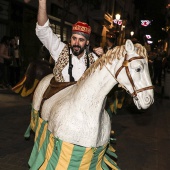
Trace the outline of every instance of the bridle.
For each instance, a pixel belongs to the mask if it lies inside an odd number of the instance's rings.
[[[130,73],[128,66],[131,61],[139,59],[143,59],[145,58],[141,56],[133,57],[128,60],[127,59],[127,53],[126,55],[122,64],[122,65],[117,71],[115,75],[116,81],[119,74],[122,70],[124,68],[125,68],[127,76],[131,84],[133,89],[133,93],[131,93],[129,94],[133,97],[136,97],[137,95],[137,93],[143,92],[143,91],[152,89],[155,87],[153,86],[148,86],[140,89],[136,89],[135,85]],[[124,87],[127,92],[128,92],[128,91],[124,86],[123,89]]]

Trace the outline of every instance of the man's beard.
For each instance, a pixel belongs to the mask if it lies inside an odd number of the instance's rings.
[[[84,52],[85,48],[85,47],[86,46],[82,47],[78,45],[74,45],[72,46],[71,47],[71,48],[73,55],[78,56]],[[79,48],[79,50],[75,50],[74,48]]]

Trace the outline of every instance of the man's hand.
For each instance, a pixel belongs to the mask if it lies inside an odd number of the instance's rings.
[[[104,51],[102,47],[96,47],[98,48],[93,48],[93,52],[97,54],[98,56],[102,56],[104,53]]]

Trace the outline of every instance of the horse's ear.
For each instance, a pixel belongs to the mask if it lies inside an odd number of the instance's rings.
[[[131,40],[127,39],[125,44],[125,48],[128,53],[130,53],[134,51],[134,46]]]

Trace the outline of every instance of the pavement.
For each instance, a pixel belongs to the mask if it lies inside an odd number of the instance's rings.
[[[0,169],[3,170],[27,170],[28,168],[28,164],[27,164],[29,157],[33,144],[33,135],[29,140],[25,140],[24,138],[24,134],[26,130],[30,120],[30,111],[31,107],[29,98],[23,98],[9,90],[5,89],[7,90],[0,90],[0,144]]]
[[[125,105],[117,114],[113,116],[113,128],[115,132],[115,136],[117,140],[115,144],[113,144],[115,149],[118,156],[117,162],[119,166],[122,170],[169,170],[170,164],[169,158],[170,158],[170,98],[164,98],[161,93],[161,88],[157,87],[155,90],[155,102],[149,109],[145,110],[137,110],[133,104]],[[16,94],[9,90],[0,90],[0,158],[0,170],[29,170],[27,163],[33,146],[34,135],[32,134],[29,140],[24,139],[24,134],[26,130],[30,120],[31,102],[30,98],[24,98]]]

